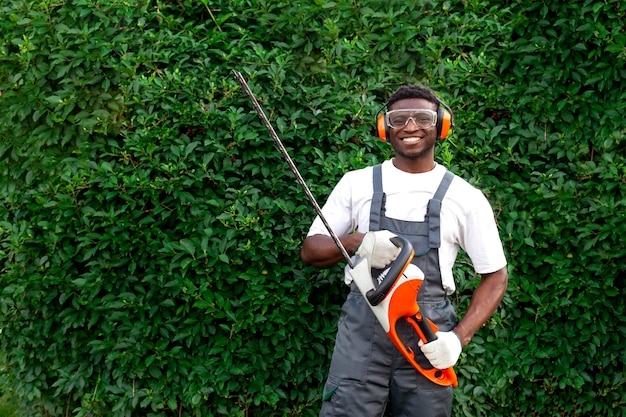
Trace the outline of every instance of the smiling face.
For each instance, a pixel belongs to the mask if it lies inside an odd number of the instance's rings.
[[[430,171],[434,166],[434,148],[437,137],[436,132],[436,126],[425,128],[418,127],[414,120],[410,119],[403,127],[397,128],[389,128],[389,141],[395,152],[394,164],[397,168],[407,172],[417,173]],[[418,109],[423,109],[437,111],[436,104],[425,99],[421,98],[405,98],[397,101],[390,105],[388,110]]]

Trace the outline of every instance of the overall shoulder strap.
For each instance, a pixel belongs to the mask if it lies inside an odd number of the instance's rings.
[[[385,205],[385,195],[382,189],[382,173],[381,164],[373,166],[373,193],[370,212],[370,220],[369,231],[376,231],[380,230],[380,218],[383,213],[384,215]]]
[[[443,199],[451,183],[454,178],[454,174],[447,170],[441,182],[432,199],[428,202],[427,211],[427,216],[429,224],[429,248],[439,248],[441,244],[440,231],[440,213]]]

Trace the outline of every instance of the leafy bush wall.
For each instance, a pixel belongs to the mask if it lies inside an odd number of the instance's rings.
[[[438,159],[485,191],[494,206],[509,260],[510,288],[500,309],[466,350],[459,366],[460,386],[455,392],[455,415],[476,416],[616,416],[624,413],[626,318],[624,303],[626,258],[624,243],[626,64],[625,6],[621,0],[598,2],[428,2],[418,6],[402,2],[181,1],[103,2],[78,0],[63,2],[7,1],[0,8],[0,154],[2,158],[0,340],[4,383],[22,399],[24,415],[256,415],[316,415],[344,292],[339,267],[325,272],[302,267],[298,249],[315,213],[231,74],[232,68],[243,72],[320,204],[344,171],[385,160],[391,150],[369,135],[376,113],[389,94],[402,83],[424,83],[433,87],[454,110],[456,127],[451,138],[438,146]],[[460,288],[454,300],[463,312],[478,278],[465,262],[456,269]]]

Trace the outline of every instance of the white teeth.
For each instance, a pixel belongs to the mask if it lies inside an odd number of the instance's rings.
[[[407,138],[401,139],[404,141],[402,142],[407,142],[412,143],[417,142],[422,139],[418,137],[409,137],[411,138]]]

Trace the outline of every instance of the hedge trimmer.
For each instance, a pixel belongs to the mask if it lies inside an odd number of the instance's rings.
[[[414,256],[414,251],[410,241],[402,237],[395,237],[390,240],[401,250],[396,260],[376,278],[372,277],[369,261],[366,257],[359,258],[355,264],[324,216],[320,207],[269,121],[241,73],[233,70],[235,80],[240,84],[252,103],[257,113],[281,152],[328,232],[350,267],[350,274],[378,320],[392,342],[412,366],[429,380],[441,386],[458,386],[455,372],[452,368],[442,369],[433,368],[425,369],[415,361],[414,352],[401,341],[396,331],[396,324],[401,319],[405,319],[413,328],[425,344],[436,339],[437,326],[422,314],[416,300],[421,285],[424,279],[423,272],[411,262]]]
[[[358,288],[367,301],[371,309],[392,342],[410,364],[429,380],[439,385],[448,386],[458,386],[456,374],[452,368],[442,369],[433,368],[425,369],[416,362],[413,350],[405,345],[396,332],[396,324],[401,319],[405,319],[413,328],[424,343],[430,342],[437,339],[436,334],[438,327],[421,313],[417,301],[417,296],[424,279],[424,274],[417,266],[411,263],[414,256],[414,251],[410,241],[402,237],[395,237],[390,240],[402,250],[390,267],[381,273],[379,277],[373,278],[371,274],[371,269],[367,258],[361,258],[356,265],[349,271]]]

